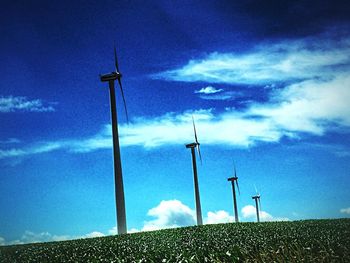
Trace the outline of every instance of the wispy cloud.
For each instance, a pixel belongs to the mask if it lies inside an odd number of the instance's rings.
[[[234,147],[250,147],[262,142],[277,142],[284,137],[301,139],[304,134],[320,136],[330,131],[339,131],[344,132],[344,128],[350,128],[350,108],[347,104],[350,100],[350,75],[341,74],[326,80],[309,80],[300,82],[272,92],[270,100],[264,103],[253,102],[244,109],[240,111],[230,108],[218,113],[213,109],[205,109],[187,111],[180,113],[170,113],[154,118],[136,118],[128,125],[120,125],[120,138],[121,146],[140,146],[146,148],[151,148],[169,145],[177,145],[184,144],[193,139],[192,120],[191,114],[195,117],[199,139],[202,144],[222,145]],[[106,124],[100,132],[87,138],[65,139],[57,141],[39,143],[24,147],[16,147],[0,149],[0,159],[11,157],[17,157],[48,152],[55,150],[62,149],[72,152],[88,152],[112,147],[111,132],[111,126]],[[347,154],[343,150],[340,154]]]
[[[30,100],[26,97],[18,96],[20,97],[8,96],[7,97],[1,96],[0,99],[0,113],[17,112],[15,111],[24,112],[50,112],[55,111],[54,107],[50,105],[44,105],[43,101],[39,99]]]
[[[244,54],[228,54],[214,53],[205,58],[192,60],[183,67],[158,74],[158,77],[170,80],[218,82],[230,83],[261,84],[263,92],[268,92],[269,98],[264,102],[251,101],[239,110],[228,108],[222,112],[218,112],[214,109],[203,109],[169,113],[153,118],[136,118],[128,125],[120,124],[120,141],[122,147],[137,146],[148,148],[184,144],[194,139],[190,115],[194,114],[200,142],[204,144],[221,145],[232,147],[251,147],[262,142],[278,142],[284,137],[301,139],[305,135],[321,136],[329,132],[348,132],[350,125],[350,108],[347,104],[350,100],[350,37],[337,37],[332,40],[331,33],[316,37],[261,45]],[[57,141],[50,141],[28,145],[21,143],[14,145],[0,145],[0,159],[33,155],[61,149],[71,152],[88,152],[112,147],[111,126],[106,124],[99,133],[86,138],[63,138]],[[44,106],[40,100],[29,101],[23,97],[2,98],[2,111],[9,111],[17,109],[53,110]],[[239,93],[208,86],[195,92],[204,99],[213,100],[229,100],[241,95]],[[347,157],[349,152],[343,149],[338,152],[338,156]],[[276,89],[273,82],[281,82]]]
[[[233,100],[244,96],[245,95],[241,92],[235,91],[223,91],[223,92],[212,94],[201,94],[198,96],[202,99],[207,100],[222,100],[220,101],[227,100]]]
[[[22,157],[44,153],[50,152],[55,150],[67,148],[68,144],[68,142],[60,141],[56,141],[58,142],[42,142],[20,148],[0,149],[0,159],[2,159],[10,157]]]
[[[210,100],[232,100],[243,96],[245,95],[241,92],[237,91],[226,91],[223,89],[218,89],[212,86],[208,86],[199,90],[195,90],[194,92],[195,94],[199,94],[199,96],[201,99]]]
[[[340,209],[340,213],[346,214],[350,215],[350,207],[346,208],[344,208]]]
[[[0,144],[15,144],[20,143],[20,140],[16,138],[9,138],[5,140],[0,140]]]
[[[199,90],[195,90],[195,93],[204,94],[213,94],[218,93],[223,91],[223,89],[217,89],[211,86],[208,86]]]
[[[349,70],[350,58],[350,41],[347,36],[342,39],[331,40],[326,33],[320,36],[297,40],[292,40],[262,44],[243,54],[214,52],[203,58],[190,60],[187,64],[179,68],[169,70],[153,75],[153,78],[173,81],[196,82],[218,83],[235,84],[254,84],[263,85],[278,82],[286,82],[298,80],[321,78],[326,78],[333,75],[335,71],[338,72],[344,72]]]
[[[299,132],[307,132],[315,134],[322,134],[326,131],[332,129],[336,129],[340,126],[345,127],[350,127],[350,107],[348,107],[348,102],[350,98],[350,75],[346,74],[339,74],[333,78],[326,80],[309,80],[288,86],[282,90],[278,90],[273,93],[269,102],[264,104],[254,104],[246,112],[247,115],[253,115],[271,120],[275,126],[285,130]]]

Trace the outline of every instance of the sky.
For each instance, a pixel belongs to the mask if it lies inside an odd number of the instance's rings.
[[[61,240],[117,234],[116,225],[111,127],[108,85],[99,81],[99,74],[114,71],[113,46],[117,48],[119,63],[130,122],[126,122],[120,91],[116,89],[128,232],[143,231],[196,224],[191,153],[184,145],[194,141],[192,115],[195,121],[203,162],[198,164],[199,185],[204,223],[233,222],[232,186],[226,179],[232,176],[235,162],[241,194],[237,196],[240,222],[256,221],[253,194],[261,194],[262,221],[350,217],[350,106],[350,4],[345,1],[205,1],[116,1],[3,1],[0,18],[0,78],[0,245]]]

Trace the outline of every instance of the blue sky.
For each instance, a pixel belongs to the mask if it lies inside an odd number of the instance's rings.
[[[190,225],[195,223],[193,181],[190,152],[183,146],[193,141],[192,114],[195,119],[204,164],[198,166],[200,192],[205,223],[228,222],[233,220],[231,185],[225,180],[233,174],[233,162],[236,163],[241,191],[238,201],[241,221],[254,221],[255,217],[251,195],[255,194],[254,184],[261,195],[263,220],[290,220],[349,217],[350,213],[350,147],[350,37],[349,4],[344,1],[269,1],[263,4],[258,1],[182,1],[178,2],[154,1],[145,4],[141,1],[104,1],[97,4],[92,1],[61,1],[55,4],[44,1],[5,1],[0,18],[1,41],[0,132],[0,245],[116,234],[109,96],[107,84],[99,82],[99,74],[113,71],[113,45],[116,44],[130,121],[127,126],[120,93],[117,89],[117,99],[128,230],[135,231]]]

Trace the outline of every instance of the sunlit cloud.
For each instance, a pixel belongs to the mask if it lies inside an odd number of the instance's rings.
[[[98,231],[93,231],[93,232],[86,234],[80,237],[83,238],[89,238],[102,237],[106,235]]]
[[[181,67],[152,75],[153,78],[171,81],[198,82],[214,83],[237,84],[247,84],[264,85],[279,82],[286,82],[309,79],[322,78],[333,76],[335,72],[345,72],[349,70],[350,58],[350,42],[348,37],[338,40],[330,40],[328,36],[322,35],[320,36],[297,40],[289,40],[273,43],[267,43],[256,46],[253,50],[248,51],[244,53],[224,53],[214,52],[203,58],[190,60],[187,64]]]
[[[247,116],[251,115],[266,118],[272,121],[276,127],[293,132],[307,132],[320,135],[331,129],[337,129],[337,127],[350,127],[350,108],[347,103],[350,99],[350,75],[344,75],[342,74],[326,81],[316,80],[309,80],[291,85],[282,90],[275,91],[272,95],[269,103],[265,104],[254,104],[246,112]]]
[[[246,205],[241,209],[241,213],[243,218],[249,220],[255,220],[257,217],[256,213],[256,209],[254,206],[250,205]],[[291,219],[284,217],[275,217],[270,214],[270,213],[261,210],[260,212],[259,210],[259,217],[261,221],[288,221]]]
[[[28,231],[29,230],[25,231],[23,235],[18,239],[7,242],[4,243],[7,245],[25,244],[28,243],[39,243],[43,242],[60,241],[72,239],[73,238],[68,235],[53,235],[48,232],[34,233],[36,232]]]
[[[195,118],[199,140],[202,144],[241,148],[252,147],[261,143],[277,143],[283,138],[296,139],[301,140],[305,135],[322,136],[328,132],[347,132],[350,127],[350,72],[347,66],[349,54],[345,52],[349,46],[350,40],[341,40],[338,49],[333,49],[335,44],[331,41],[327,42],[324,47],[320,44],[309,44],[309,42],[293,42],[291,46],[283,44],[273,45],[269,48],[277,52],[274,56],[286,53],[296,61],[302,61],[301,66],[310,79],[302,80],[295,75],[298,80],[286,85],[281,88],[269,89],[269,98],[264,102],[250,101],[243,109],[227,108],[219,113],[215,108],[182,111],[184,112],[170,112],[160,116],[151,118],[135,117],[129,125],[123,124],[119,125],[120,135],[120,143],[122,147],[137,146],[149,149],[171,145],[182,145],[193,140],[192,114]],[[54,141],[46,141],[27,145],[23,142],[5,143],[0,143],[0,159],[22,157],[50,152],[57,150],[63,150],[73,153],[89,152],[112,147],[111,126],[106,124],[99,133],[83,138],[64,138]],[[209,86],[197,92],[201,96],[205,96],[209,99],[230,99],[224,96],[240,96],[233,93]],[[348,151],[344,150],[339,150],[337,156],[344,157],[349,156]],[[290,64],[291,76],[298,70],[294,68],[296,62]],[[297,53],[292,56],[290,52],[294,50]],[[338,64],[337,71],[332,67]],[[324,48],[324,55],[320,50]],[[323,71],[323,76],[318,74]],[[267,70],[264,66],[260,66],[265,70]]]
[[[156,207],[152,208],[148,211],[147,215],[156,218],[149,221],[145,221],[143,226],[140,231],[151,231],[161,229],[172,228],[196,225],[196,214],[195,210],[184,204],[178,200],[162,200]],[[209,211],[203,219],[204,224],[211,224],[226,223],[233,222],[234,220],[233,216],[229,215],[229,213],[223,210],[215,211],[216,212]],[[134,229],[135,233],[140,230]]]
[[[196,214],[195,210],[178,200],[174,199],[175,200],[163,200],[156,206],[148,210],[147,216],[152,217],[154,219],[144,221],[141,229],[133,228],[129,229],[127,233],[131,233],[181,227],[196,225]],[[21,237],[15,240],[9,241],[2,237],[0,237],[0,246],[33,243],[59,241],[87,238],[102,237],[108,235],[118,235],[118,230],[117,226],[115,226],[106,232],[108,234],[98,231],[93,231],[87,234],[76,236],[78,235],[54,235],[48,232],[42,232],[38,233],[26,230]],[[218,211],[209,211],[203,219],[204,224],[208,224],[229,223],[234,222],[234,217],[224,210],[220,210]],[[248,205],[243,207],[241,211],[243,218],[249,221],[253,221],[256,217],[255,206]],[[262,221],[286,221],[290,219],[284,218],[274,217],[270,214],[261,210],[260,217]],[[350,208],[345,209],[349,210]]]
[[[2,237],[0,237],[0,246],[6,245],[5,244],[5,239]]]
[[[341,75],[325,80],[309,80],[287,86],[283,89],[273,91],[270,100],[264,103],[252,102],[244,109],[240,111],[230,108],[218,113],[213,109],[188,110],[181,113],[170,113],[154,118],[136,118],[128,125],[124,124],[120,125],[120,142],[122,147],[139,146],[149,149],[169,145],[182,145],[193,139],[192,114],[194,117],[200,142],[209,145],[221,145],[244,148],[254,146],[262,142],[278,142],[284,137],[301,139],[304,134],[321,136],[330,131],[342,131],[350,126],[350,108],[347,104],[350,100],[350,75]],[[17,147],[5,148],[0,149],[0,159],[25,156],[49,152],[61,149],[74,153],[89,152],[101,149],[108,149],[112,147],[111,126],[106,124],[100,132],[87,138],[65,139],[49,142],[37,143],[26,147],[16,144]]]
[[[195,90],[195,93],[204,94],[213,94],[218,93],[223,91],[223,89],[217,89],[211,86],[208,86],[199,90]]]
[[[224,91],[222,88],[220,92],[208,93],[201,93],[199,94],[199,98],[206,100],[210,100],[223,101],[233,100],[244,96],[245,95],[241,92],[237,91]]]
[[[98,231],[94,231],[90,233],[79,236],[67,235],[55,235],[48,232],[42,232],[38,233],[31,231],[26,230],[23,235],[19,238],[14,240],[8,241],[7,241],[3,238],[0,237],[0,245],[16,245],[20,244],[37,243],[48,242],[59,241],[63,241],[77,239],[93,238],[98,237],[102,237],[106,235]]]
[[[17,112],[15,111],[24,112],[50,112],[55,111],[54,107],[50,105],[44,105],[43,101],[39,99],[30,100],[25,97],[21,96],[17,97],[12,96],[2,97],[4,96],[0,97],[0,113]]]
[[[162,200],[159,205],[153,208],[148,211],[147,215],[156,218],[149,221],[145,221],[143,226],[142,231],[150,231],[159,229],[180,227],[185,226],[195,225],[195,212],[187,206],[181,202],[177,200]]]
[[[212,224],[225,223],[229,223],[234,222],[234,217],[230,215],[229,214],[229,213],[223,210],[219,210],[219,211],[212,212],[210,211],[208,212],[206,218],[204,219],[204,223],[207,224]]]
[[[340,213],[346,214],[350,215],[350,207],[346,208],[344,208],[340,209]]]

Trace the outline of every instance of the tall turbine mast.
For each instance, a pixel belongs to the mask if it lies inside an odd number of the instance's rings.
[[[253,197],[251,198],[255,200],[256,210],[257,218],[257,222],[260,222],[259,211],[259,206],[260,204],[260,208],[261,210],[260,195],[258,192],[255,196],[251,196]]]
[[[200,151],[200,147],[199,149],[200,144],[198,141],[196,131],[194,120],[192,115],[193,126],[194,130],[195,142],[186,145],[186,148],[190,148],[191,150],[193,168],[194,180],[195,195],[196,207],[197,225],[201,225],[203,224],[201,206],[200,200],[199,189],[197,171],[196,158],[195,149],[196,147],[202,164],[202,161]]]
[[[239,195],[240,193],[238,182],[238,176],[237,178],[235,163],[234,166],[234,176],[226,180],[231,181],[232,187],[233,196],[234,206],[235,221],[236,223],[239,222],[238,215],[237,201],[236,199],[235,182],[236,184]]]
[[[115,186],[116,212],[117,218],[118,234],[123,234],[127,232],[126,220],[125,205],[124,190],[122,172],[122,167],[121,162],[118,129],[117,115],[116,104],[115,89],[114,84],[116,79],[118,81],[124,105],[125,112],[127,121],[128,121],[128,116],[127,111],[121,80],[122,75],[119,70],[116,48],[114,46],[115,71],[104,75],[100,75],[101,82],[108,82],[109,85],[111,112],[112,123],[113,145],[114,168]]]

